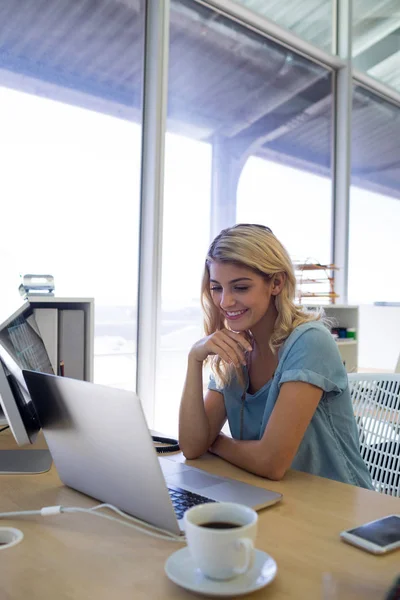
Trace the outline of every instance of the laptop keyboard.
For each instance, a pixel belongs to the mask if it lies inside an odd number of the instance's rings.
[[[215,500],[188,491],[174,486],[168,486],[168,489],[175,512],[178,520],[182,518],[185,511],[195,505],[207,503],[211,502],[215,502]]]

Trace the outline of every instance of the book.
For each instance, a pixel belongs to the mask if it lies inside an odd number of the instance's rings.
[[[58,312],[57,308],[34,308],[33,313],[39,334],[45,346],[54,374],[58,374],[58,345],[57,341],[58,337]]]
[[[58,309],[58,365],[64,363],[63,375],[67,377],[83,380],[85,379],[85,359],[84,355],[85,335],[85,326],[84,311],[81,309]]]

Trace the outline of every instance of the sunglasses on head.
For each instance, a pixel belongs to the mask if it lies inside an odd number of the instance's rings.
[[[260,224],[242,223],[234,226],[234,228],[241,227],[256,227],[261,229],[270,233],[273,233],[271,229],[268,227]]]

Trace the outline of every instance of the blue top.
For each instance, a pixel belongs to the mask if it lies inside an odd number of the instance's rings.
[[[243,410],[243,440],[256,440],[261,439],[278,397],[281,384],[291,381],[302,381],[318,387],[323,390],[323,394],[292,463],[291,468],[343,482],[373,489],[370,473],[360,454],[358,432],[351,401],[347,375],[337,345],[328,329],[318,320],[299,325],[288,337],[278,351],[279,362],[273,377],[259,390],[254,394],[247,393],[248,375]],[[235,377],[224,389],[217,386],[215,379],[211,375],[208,387],[223,394],[226,411],[232,436],[236,439],[240,439],[240,428],[243,388]]]

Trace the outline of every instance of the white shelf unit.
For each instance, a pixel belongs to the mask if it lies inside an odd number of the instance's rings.
[[[40,296],[30,296],[28,301],[32,308],[54,308],[60,311],[65,310],[83,310],[84,314],[84,381],[93,382],[94,366],[94,298],[64,298]]]
[[[328,319],[332,321],[331,328],[337,327],[354,328],[356,333],[355,339],[349,338],[338,338],[336,341],[346,369],[349,372],[358,372],[358,351],[359,329],[359,307],[356,305],[321,305],[321,307],[313,305],[308,305],[304,304],[305,308],[312,310],[319,308],[323,308]]]
[[[83,374],[83,379],[93,383],[94,365],[94,298],[76,298],[45,296],[35,296],[31,295],[20,307],[20,308],[3,323],[0,326],[0,332],[6,329],[8,324],[20,315],[29,315],[37,309],[46,309],[53,308],[57,310],[54,326],[48,335],[53,341],[52,346],[56,345],[57,353],[59,347],[60,339],[58,323],[58,317],[63,310],[78,310],[83,311],[83,366],[79,369]],[[46,344],[46,340],[43,340],[49,354],[50,349]],[[58,360],[59,356],[55,358],[58,366]]]

